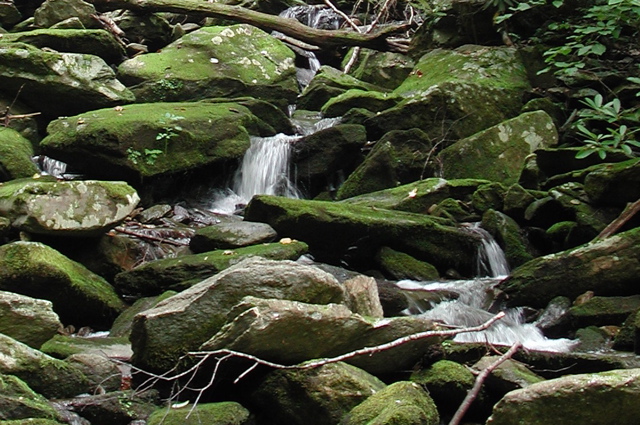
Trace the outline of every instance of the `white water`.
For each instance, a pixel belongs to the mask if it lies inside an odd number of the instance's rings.
[[[464,327],[479,326],[495,315],[487,311],[493,301],[493,288],[510,272],[503,251],[491,236],[485,230],[472,226],[473,231],[484,236],[478,254],[478,264],[483,274],[487,270],[494,276],[469,280],[441,282],[419,282],[406,280],[397,282],[398,286],[408,291],[411,304],[408,313],[415,314],[456,327]],[[477,342],[498,345],[510,345],[519,341],[528,349],[543,351],[564,352],[568,351],[575,345],[574,341],[566,339],[549,339],[544,336],[541,330],[531,323],[524,323],[522,309],[516,308],[505,311],[506,316],[485,331],[459,334],[453,340],[459,342]],[[453,293],[455,298],[438,303],[419,301],[421,292],[440,293],[450,297]]]

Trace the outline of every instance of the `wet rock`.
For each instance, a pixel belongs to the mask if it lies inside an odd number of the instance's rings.
[[[14,179],[30,177],[37,173],[38,169],[31,159],[33,155],[33,147],[30,141],[22,136],[19,132],[13,129],[4,127],[0,127],[0,181],[5,181]]]
[[[234,222],[222,223],[198,229],[190,242],[190,247],[194,252],[199,253],[221,249],[231,249],[251,245],[270,242],[276,238],[277,234],[273,228],[266,224],[262,223],[254,223],[246,221]]]
[[[414,383],[404,381],[400,381],[392,384],[376,393],[354,408],[350,412],[342,423],[346,425],[389,424],[400,423],[408,425],[434,425],[439,424],[440,418],[436,406],[428,393]]]
[[[260,257],[275,260],[295,260],[307,252],[308,248],[306,244],[298,241],[292,241],[288,243],[277,243],[263,244],[229,250],[216,250],[193,255],[184,255],[177,258],[166,258],[148,262],[131,270],[116,274],[114,285],[121,293],[137,297],[156,295],[167,290],[183,290],[249,257]]]
[[[38,29],[36,30],[5,34],[0,40],[0,47],[2,43],[25,43],[38,48],[47,48],[55,50],[59,52],[85,54],[90,54],[95,55],[103,59],[107,64],[116,64],[121,62],[126,55],[124,47],[108,31],[101,29],[82,29],[78,30],[72,29]]]
[[[76,367],[62,360],[58,360],[0,333],[0,373],[14,375],[27,383],[30,388],[48,398],[61,398],[70,397],[90,391],[90,383],[81,371]]]
[[[116,79],[114,71],[98,56],[73,53],[58,53],[45,51],[23,43],[2,43],[0,47],[0,76],[6,93],[16,94],[20,89],[20,98],[24,103],[45,114],[56,117],[62,115],[73,115],[86,111],[134,102],[134,95]]]
[[[627,351],[634,351],[635,339],[636,339],[635,334],[636,329],[635,322],[638,316],[640,309],[639,309],[629,315],[620,328],[618,333],[614,338],[612,348],[616,350]]]
[[[519,266],[534,258],[534,253],[526,237],[522,228],[510,217],[498,211],[492,210],[488,210],[483,214],[481,226],[489,232],[496,240],[504,252],[506,258],[510,267],[514,268]]]
[[[43,396],[34,392],[25,382],[14,376],[0,374],[0,420],[5,421],[30,418],[43,418],[52,420],[61,419],[53,408]]]
[[[196,406],[188,405],[182,408],[168,410],[165,408],[159,408],[151,414],[146,423],[149,425],[198,425],[202,423],[206,423],[210,425],[249,425],[253,423],[253,419],[249,411],[240,404],[236,402],[226,401],[227,402],[207,403],[200,403]]]
[[[585,191],[591,200],[596,204],[616,205],[623,207],[629,202],[633,202],[640,198],[640,159],[634,159],[616,164],[604,164],[586,175],[585,180]]]
[[[289,104],[293,103],[298,93],[293,52],[281,42],[258,28],[244,24],[225,26],[205,27],[187,34],[164,48],[160,52],[141,55],[123,62],[118,68],[118,76],[126,84],[131,86],[139,102],[190,101],[207,98],[249,96],[274,102],[284,109]]]
[[[553,423],[561,423],[565,425],[599,425],[614,422],[621,425],[635,424],[640,413],[636,402],[640,388],[640,369],[616,370],[594,374],[572,375],[531,385],[527,388],[510,392],[494,407],[493,413],[486,425],[504,425],[522,422],[532,425],[539,425]]]
[[[610,297],[594,296],[583,304],[577,305],[569,309],[569,317],[575,327],[582,327],[591,325],[596,326],[617,325],[621,325],[629,315],[640,308],[640,295],[634,295],[626,297]]]
[[[52,303],[49,301],[29,297],[10,292],[0,291],[0,332],[8,336],[32,347],[38,349],[45,342],[54,336],[62,326],[58,316],[52,309]]]
[[[279,423],[285,423],[295,425],[318,425],[342,423],[342,418],[354,407],[372,395],[384,389],[386,385],[375,377],[353,366],[343,363],[335,363],[307,370],[273,371],[264,378],[256,390],[251,392],[250,398],[269,419]]]
[[[226,320],[226,313],[245,296],[250,295],[268,298],[285,299],[321,304],[346,302],[346,295],[344,289],[331,275],[316,268],[287,261],[278,261],[259,259],[247,259],[209,278],[137,315],[134,321],[131,338],[134,353],[133,362],[136,366],[152,371],[167,370],[175,365],[178,358],[187,351],[196,349],[220,330]]]
[[[531,371],[527,365],[516,360],[511,359],[507,359],[491,372],[485,383],[487,391],[492,391],[494,395],[498,394],[501,397],[508,392],[518,389],[527,387],[538,382],[544,381],[544,379]],[[473,365],[473,369],[479,373],[499,359],[498,355],[492,356],[485,356]]]
[[[571,300],[566,297],[560,296],[552,299],[539,316],[535,323],[536,326],[542,330],[547,337],[556,338],[569,333],[570,326],[568,318],[568,311],[571,306]]]
[[[409,307],[409,303],[407,298],[397,286],[391,282],[382,280],[378,280],[378,291],[381,304],[382,305],[385,317],[392,317],[401,315],[401,312]]]
[[[367,49],[360,49],[358,59],[349,74],[362,81],[392,90],[399,86],[409,74],[414,66],[414,62],[409,56],[392,52],[384,52]],[[343,63],[343,69],[353,53],[353,49],[346,54]]]
[[[125,309],[125,304],[120,299],[110,284],[81,265],[67,258],[52,248],[40,243],[19,241],[0,246],[0,289],[51,301],[55,311],[64,325],[72,324],[76,326],[90,326],[97,329],[108,329],[115,317]]]
[[[421,281],[427,281],[436,280],[440,277],[436,268],[430,264],[423,261],[416,260],[415,258],[405,253],[399,252],[387,247],[381,247],[376,256],[376,259],[382,271],[390,278],[394,280],[400,280],[407,279]]]
[[[0,186],[0,212],[12,220],[12,226],[19,230],[37,234],[82,237],[100,235],[123,220],[138,205],[139,197],[135,190],[123,182],[93,181],[89,180],[77,181],[58,181],[45,178],[15,180]]]
[[[622,296],[637,293],[636,286],[637,277],[635,271],[639,266],[640,229],[634,229],[584,245],[575,249],[537,258],[526,263],[513,271],[510,277],[501,282],[497,287],[507,294],[511,305],[528,305],[536,307],[542,307],[557,295],[574,298],[589,289],[603,296]]]
[[[542,111],[536,111],[523,114],[459,141],[444,149],[438,156],[443,165],[443,176],[448,179],[463,178],[472,178],[485,179],[509,185],[517,182],[526,157],[539,148],[552,146],[557,144],[558,138],[557,131],[553,122],[549,115]]]

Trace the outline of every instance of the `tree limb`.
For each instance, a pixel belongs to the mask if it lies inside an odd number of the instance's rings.
[[[387,37],[406,30],[409,24],[387,26],[374,33],[363,33],[341,30],[334,31],[317,29],[306,26],[296,20],[263,13],[241,7],[201,1],[185,0],[88,0],[98,8],[104,10],[124,9],[142,12],[169,12],[183,14],[197,14],[203,16],[227,19],[243,23],[250,24],[265,30],[274,30],[307,43],[329,48],[347,46],[360,46],[383,51],[397,51],[398,47],[392,43],[387,43]]]

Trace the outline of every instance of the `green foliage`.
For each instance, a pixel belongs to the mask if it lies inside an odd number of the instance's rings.
[[[640,148],[640,144],[634,136],[640,131],[640,111],[623,109],[620,99],[616,98],[606,103],[602,95],[599,94],[581,101],[586,107],[578,112],[578,119],[575,124],[578,136],[584,145],[577,154],[576,158],[584,158],[594,153],[598,154],[600,158],[604,159],[608,153],[621,151],[630,156],[636,156],[634,149]]]
[[[180,131],[182,131],[182,127],[176,124],[177,121],[184,119],[184,117],[180,116],[167,112],[164,116],[159,122],[164,125],[163,129],[164,130],[157,134],[156,139],[158,141],[164,141],[164,151],[166,154],[168,147],[168,142],[172,139],[178,136]]]
[[[161,150],[157,149],[145,149],[141,152],[132,148],[128,148],[126,152],[128,158],[132,163],[137,165],[140,161],[144,160],[147,165],[154,165],[157,158],[160,154],[165,153]]]

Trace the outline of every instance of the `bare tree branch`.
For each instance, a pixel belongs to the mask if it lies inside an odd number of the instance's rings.
[[[640,198],[636,201],[628,204],[618,218],[617,218],[608,225],[602,231],[594,240],[595,241],[607,238],[615,233],[627,222],[636,214],[640,211]]]

